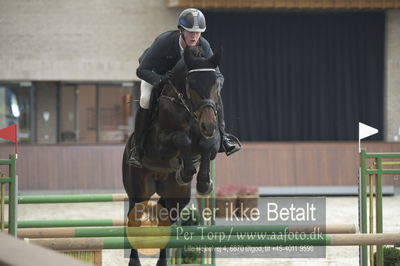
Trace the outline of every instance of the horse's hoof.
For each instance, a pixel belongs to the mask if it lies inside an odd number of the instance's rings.
[[[156,266],[167,266],[168,264],[167,265],[167,260],[165,259],[158,259]]]
[[[176,174],[176,180],[178,184],[184,186],[182,185],[186,185],[189,184],[192,180],[193,176],[191,176],[188,178],[184,178],[185,176],[183,174],[182,169],[181,171],[177,171]]]
[[[131,258],[129,262],[128,266],[141,266],[140,260],[137,258]]]
[[[198,194],[205,196],[210,194],[212,192],[213,188],[213,183],[211,182],[197,182],[196,187]]]

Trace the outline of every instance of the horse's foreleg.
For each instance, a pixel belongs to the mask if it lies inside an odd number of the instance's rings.
[[[194,174],[196,173],[196,169],[192,161],[191,154],[191,147],[192,143],[190,138],[188,137],[186,133],[182,132],[176,132],[173,138],[173,142],[176,148],[179,150],[183,160],[183,168],[177,177],[177,182],[180,184],[187,184],[191,182]]]
[[[160,249],[160,253],[159,258],[156,265],[159,266],[167,266],[167,262],[166,249]]]
[[[187,184],[191,182],[193,178],[193,176],[196,172],[196,169],[194,165],[191,157],[186,155],[186,157],[184,154],[182,158],[183,162],[183,168],[180,172],[181,179],[183,182],[183,184]]]
[[[196,186],[198,193],[204,195],[208,194],[212,191],[213,187],[213,185],[210,178],[210,160],[211,154],[208,150],[207,152],[202,152],[201,155],[201,160],[200,165],[199,172],[197,176],[197,182]]]
[[[140,259],[139,261],[138,251],[135,249],[131,249],[129,264],[127,265],[132,266],[141,266]]]
[[[158,203],[162,206],[162,207],[167,209],[167,213],[169,213],[169,222],[171,225],[177,222],[178,217],[181,217],[181,212],[190,201],[190,188],[191,187],[187,186],[187,189],[183,190],[180,186],[176,192],[177,193],[173,193],[173,197],[161,197]],[[160,253],[159,258],[157,262],[157,266],[167,266],[167,251],[164,247],[164,249],[160,249]],[[178,215],[173,215],[172,212],[173,209],[177,210]],[[181,191],[180,193],[178,192]]]
[[[140,260],[139,258],[138,251],[135,249],[131,249],[129,264],[127,265],[132,266],[141,266]],[[131,198],[129,198],[129,207],[128,218],[130,217],[129,213],[133,210],[137,202],[137,199],[135,202],[135,199]]]

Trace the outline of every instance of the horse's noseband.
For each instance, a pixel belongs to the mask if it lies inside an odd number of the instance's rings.
[[[217,113],[216,109],[217,111],[216,105],[214,101],[210,99],[203,99],[194,107],[193,108],[193,112],[195,112],[199,110],[201,110],[206,107],[211,107],[216,115]]]

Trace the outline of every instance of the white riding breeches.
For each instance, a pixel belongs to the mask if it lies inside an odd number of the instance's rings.
[[[140,107],[142,107],[144,109],[149,109],[149,105],[151,94],[153,87],[151,84],[143,80],[141,81],[140,92],[141,90],[140,99]]]

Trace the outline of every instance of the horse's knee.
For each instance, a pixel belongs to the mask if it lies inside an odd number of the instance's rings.
[[[174,145],[178,147],[180,149],[184,148],[192,146],[191,145],[191,139],[185,134],[187,133],[181,132],[177,132],[173,137],[173,141]]]

